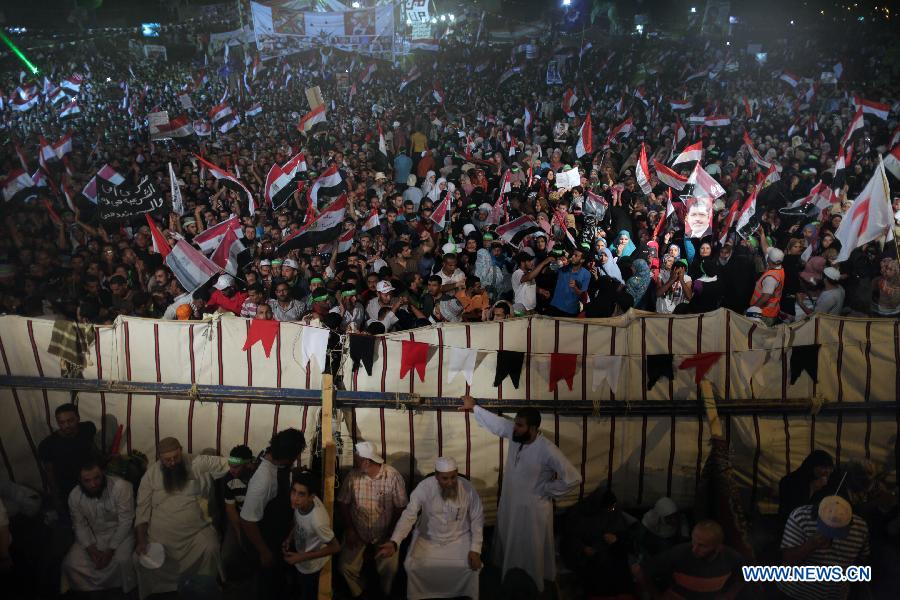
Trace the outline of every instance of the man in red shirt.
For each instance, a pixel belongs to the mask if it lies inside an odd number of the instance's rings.
[[[214,285],[215,291],[211,294],[209,302],[206,304],[206,308],[213,311],[219,308],[229,311],[236,315],[240,315],[241,308],[244,302],[247,298],[247,292],[238,292],[235,287],[235,282],[233,277],[228,274],[221,274]]]

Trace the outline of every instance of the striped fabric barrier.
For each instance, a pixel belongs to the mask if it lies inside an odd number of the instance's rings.
[[[467,393],[486,401],[510,404],[539,401],[545,409],[542,428],[583,474],[586,483],[559,504],[563,507],[600,485],[612,484],[623,504],[650,505],[662,494],[688,505],[692,500],[708,448],[708,433],[701,412],[660,414],[659,401],[683,405],[699,395],[692,371],[676,370],[680,359],[698,352],[725,352],[707,376],[724,402],[764,402],[769,411],[723,412],[737,478],[748,499],[763,506],[777,496],[778,479],[797,466],[812,448],[823,448],[842,460],[868,458],[893,470],[900,420],[896,405],[900,392],[900,321],[816,317],[802,323],[770,329],[724,310],[699,316],[663,316],[635,313],[605,321],[556,320],[534,317],[498,323],[448,325],[386,335],[377,340],[373,373],[351,372],[348,359],[342,366],[347,392],[374,392],[383,399],[379,407],[352,406],[341,410],[341,464],[350,464],[352,442],[367,438],[406,476],[428,474],[437,455],[453,455],[479,489],[490,511],[496,506],[506,445],[480,428],[470,415],[446,408],[424,410],[409,402],[436,397],[451,398]],[[255,388],[320,389],[321,374],[298,365],[303,326],[284,322],[268,359],[258,344],[243,352],[249,320],[228,317],[204,322],[175,322],[128,318],[95,329],[97,340],[83,378],[122,382],[155,382]],[[262,450],[274,430],[291,426],[304,430],[312,441],[318,417],[317,406],[249,401],[236,403],[135,392],[79,392],[78,399],[83,418],[97,423],[108,445],[120,423],[126,427],[122,446],[152,455],[161,437],[177,436],[189,452],[224,451],[241,442]],[[41,483],[36,457],[37,444],[54,428],[53,409],[72,398],[66,390],[0,387],[0,473],[35,486]],[[0,356],[4,375],[60,378],[59,360],[47,353],[53,322],[48,320],[0,316]],[[613,354],[625,357],[621,376],[614,392],[605,386],[591,392],[590,357]],[[820,343],[818,384],[803,373],[793,386],[789,381],[790,347]],[[431,343],[424,382],[411,373],[399,378],[401,340]],[[528,352],[518,390],[508,380],[493,388],[497,349]],[[580,355],[572,391],[561,381],[554,393],[548,390],[549,355],[554,351]],[[479,348],[472,387],[461,376],[446,382],[447,348]],[[662,379],[648,392],[645,355],[675,354],[675,380]],[[741,353],[765,352],[768,359],[751,382],[741,370]],[[573,414],[566,402],[586,401],[620,409],[604,415]],[[828,408],[816,416],[787,409],[791,404],[817,398]],[[770,410],[778,402],[786,402],[784,412]]]

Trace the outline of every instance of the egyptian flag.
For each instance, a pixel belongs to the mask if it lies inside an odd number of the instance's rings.
[[[863,134],[864,121],[863,118],[863,108],[859,106],[846,132],[841,141],[841,148],[845,148],[856,139]]]
[[[772,164],[769,168],[764,175],[760,174],[759,181],[758,183],[763,187],[764,187],[780,180],[780,176],[774,164]]]
[[[347,209],[347,196],[344,194],[322,211],[314,221],[304,225],[301,229],[287,237],[279,247],[278,254],[285,254],[291,250],[307,247],[315,247],[321,244],[330,242],[339,237],[342,231]]]
[[[758,219],[754,219],[756,212],[756,204],[758,187],[754,187],[750,195],[745,201],[738,214],[736,225],[736,229],[743,239],[747,239],[757,227]]]
[[[212,130],[212,126],[209,121],[201,120],[195,120],[192,124],[193,132],[199,137],[207,137],[211,135]]]
[[[57,158],[62,159],[66,155],[71,152],[73,148],[72,143],[72,133],[67,133],[56,142],[53,146],[53,150]]]
[[[348,95],[348,103],[352,102],[353,98],[357,92],[357,85],[354,81],[350,88]]]
[[[403,79],[399,87],[399,91],[402,92],[409,84],[418,79],[422,75],[417,65],[413,65],[413,66],[406,76]]]
[[[753,160],[762,168],[767,169],[771,167],[771,163],[765,161],[759,153],[755,148],[751,139],[745,130],[743,137],[743,143],[747,146]]]
[[[883,120],[887,120],[891,110],[891,106],[890,105],[867,100],[859,96],[854,96],[853,103],[857,110],[862,109],[862,113],[871,115]]]
[[[244,112],[246,116],[256,116],[262,113],[262,108],[261,103],[257,102]]]
[[[331,165],[328,169],[318,176],[310,187],[309,196],[313,206],[320,207],[320,198],[333,198],[342,194],[345,190],[345,184],[337,165]]]
[[[620,95],[620,97],[618,101],[613,106],[614,111],[615,109],[616,114],[622,114],[624,111],[624,95]]]
[[[151,233],[152,245],[154,252],[161,255],[164,262],[166,258],[171,251],[171,249],[165,237],[158,228],[155,222],[148,213],[144,213]]]
[[[633,95],[639,100],[646,106],[649,106],[649,102],[646,98],[646,92],[643,86],[638,86],[635,90]]]
[[[631,134],[634,128],[632,118],[628,117],[626,120],[619,124],[611,130],[607,140],[607,146],[611,145],[619,135],[627,137]]]
[[[210,109],[209,116],[212,123],[215,123],[232,115],[233,113],[229,103],[223,102]]]
[[[673,148],[673,152],[687,137],[686,130],[678,117],[676,117],[675,130],[675,134]]]
[[[509,184],[511,175],[509,169],[507,169],[503,177],[499,190],[499,195],[493,206],[488,218],[488,222],[495,225],[499,223],[506,211],[505,202],[505,193],[510,188]]]
[[[14,111],[21,112],[27,111],[34,107],[39,102],[39,97],[37,94],[29,95],[23,98],[18,94],[13,97],[11,104]]]
[[[723,246],[727,240],[727,237],[737,215],[739,206],[739,201],[735,199],[724,221],[721,234],[719,241],[720,246]]]
[[[240,270],[240,262],[239,257],[246,249],[238,238],[233,229],[228,229],[210,259],[214,263],[223,270],[233,276],[237,276]]]
[[[731,121],[729,117],[725,115],[711,115],[706,117],[705,116],[704,124],[708,127],[721,127],[730,125]]]
[[[70,119],[80,115],[80,109],[77,103],[77,100],[73,99],[73,100],[64,106],[63,107],[59,115],[60,120]]]
[[[48,98],[51,104],[55,105],[60,101],[64,100],[68,97],[61,87],[56,87],[48,93]]]
[[[30,175],[22,169],[13,169],[4,180],[2,186],[3,197],[6,201],[21,200],[27,200],[36,196],[35,183]]]
[[[376,210],[372,210],[368,216],[362,224],[360,228],[361,232],[366,232],[380,226],[380,221],[378,213]]]
[[[195,158],[207,169],[213,177],[221,182],[228,188],[243,194],[247,197],[248,203],[248,211],[252,216],[255,212],[256,208],[254,198],[250,191],[232,174],[212,164],[195,154]]]
[[[289,198],[292,192],[293,184],[302,172],[308,171],[304,153],[299,153],[290,159],[283,165],[273,164],[267,176],[264,191],[265,201],[276,210],[282,206]]]
[[[819,208],[824,209],[830,206],[833,197],[830,189],[820,180],[810,191],[806,196],[795,201],[790,206],[791,209],[806,206],[813,204]]]
[[[562,108],[564,113],[569,117],[575,117],[574,108],[574,104],[577,102],[578,98],[573,89],[571,88],[567,88],[562,101]]]
[[[673,163],[673,166],[684,163],[694,162],[698,162],[702,159],[703,149],[703,142],[701,140],[691,145],[686,147],[676,158]]]
[[[590,112],[588,112],[580,129],[579,135],[579,139],[576,146],[576,154],[579,159],[586,154],[591,154],[593,150],[593,143],[592,126]]]
[[[753,110],[752,110],[750,102],[747,96],[742,96],[742,101],[746,116],[749,120],[753,115]]]
[[[692,102],[689,98],[684,100],[670,100],[669,102],[671,107],[673,111],[682,110],[689,110],[692,106]]]
[[[305,134],[309,132],[316,124],[326,122],[326,105],[323,103],[310,111],[301,118],[297,126],[298,131]]]
[[[645,144],[642,141],[640,155],[636,170],[636,180],[644,194],[650,194],[652,190],[652,187],[650,183],[650,175],[646,152]]]
[[[193,125],[186,115],[181,115],[164,124],[158,126],[156,132],[151,136],[155,139],[182,138],[189,136],[194,133]]]
[[[433,89],[432,94],[434,98],[439,104],[443,105],[445,101],[445,93],[439,81],[435,81],[433,84]]]
[[[243,238],[243,230],[239,219],[236,215],[230,218],[207,229],[194,236],[193,242],[199,246],[202,252],[206,254],[212,253],[221,243],[230,230],[237,238]]]
[[[796,88],[800,81],[800,78],[796,75],[789,71],[785,71],[777,78],[785,82],[792,87]]]
[[[900,180],[900,144],[896,144],[893,148],[883,159],[885,167],[899,182]]]
[[[39,162],[43,167],[49,161],[58,159],[57,153],[51,144],[41,134],[39,137]]]
[[[76,94],[80,93],[80,88],[83,81],[83,77],[79,74],[75,74],[71,76],[62,80],[61,87],[70,90]]]
[[[377,126],[378,132],[378,148],[380,153],[383,154],[386,159],[388,154],[385,137],[384,136],[381,128],[380,121]]]
[[[377,70],[377,65],[373,62],[367,66],[361,79],[361,83],[368,84],[372,79],[376,70]]]
[[[660,181],[671,188],[681,191],[685,186],[689,178],[683,176],[654,159],[654,168]]]
[[[832,183],[832,187],[835,196],[838,196],[846,182],[846,177],[847,167],[852,158],[852,150],[847,152],[843,146],[839,148],[838,158],[835,163]]]
[[[177,242],[175,246],[167,255],[164,262],[171,270],[183,288],[189,292],[193,292],[205,284],[214,276],[221,272],[221,268],[186,241],[182,239]]]
[[[698,198],[708,198],[714,200],[725,194],[724,188],[710,175],[703,169],[699,162],[696,163],[687,183],[692,186],[691,196]]]
[[[520,73],[522,70],[522,68],[518,66],[515,66],[510,68],[503,72],[498,80],[498,85],[502,85],[503,83],[514,75]]]
[[[445,191],[442,198],[430,216],[431,220],[435,223],[438,230],[441,231],[445,228],[446,223],[449,212],[450,201],[451,195],[449,191]]]
[[[89,182],[82,191],[83,195],[89,199],[95,205],[98,201],[97,181],[96,180],[98,176],[114,185],[120,185],[125,181],[124,177],[106,163]]]
[[[541,227],[529,215],[523,215],[495,229],[498,237],[508,244],[518,247],[527,236],[542,231]]]
[[[524,107],[523,124],[524,130],[527,132],[530,128],[532,124],[533,120],[532,114],[527,105]]]

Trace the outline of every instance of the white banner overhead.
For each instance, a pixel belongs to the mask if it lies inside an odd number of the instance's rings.
[[[282,6],[268,6],[251,1],[254,32],[259,53],[263,59],[289,54],[315,47],[327,46],[373,54],[382,54],[391,50],[393,43],[394,24],[393,7],[389,5],[374,8],[336,12],[312,12],[289,9]]]

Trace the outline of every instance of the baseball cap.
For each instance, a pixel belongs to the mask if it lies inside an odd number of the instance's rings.
[[[292,268],[296,270],[300,268],[296,260],[292,259],[285,259],[282,264],[282,267],[287,267]]]
[[[784,252],[777,248],[770,247],[767,252],[767,260],[772,263],[779,264],[783,262],[784,258]]]
[[[828,279],[837,283],[840,279],[840,272],[837,268],[833,267],[826,267],[823,271],[824,276]]]
[[[379,281],[376,286],[376,291],[379,293],[389,293],[394,291],[394,288],[389,281]]]
[[[378,455],[372,442],[364,441],[365,442],[360,442],[355,445],[355,449],[356,453],[359,457],[369,459],[376,463],[381,464],[384,462],[380,455]]]
[[[221,274],[218,279],[214,285],[215,289],[220,290],[220,291],[235,285],[234,279],[231,275],[225,274]]]
[[[834,495],[823,498],[820,502],[818,508],[817,530],[822,535],[831,539],[841,539],[846,537],[849,533],[853,515],[852,507],[848,501],[839,496]]]
[[[265,266],[271,266],[271,261],[267,259],[264,259],[260,261],[259,265],[260,267]]]

